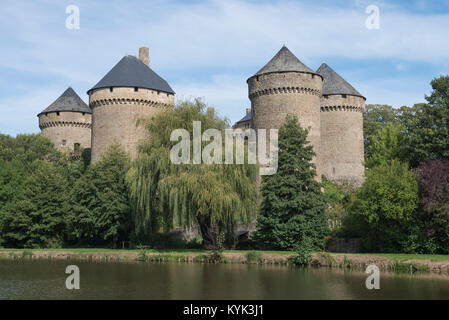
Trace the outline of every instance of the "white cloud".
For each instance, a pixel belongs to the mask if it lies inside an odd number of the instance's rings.
[[[248,106],[246,79],[252,73],[237,71],[244,68],[255,72],[265,64],[284,43],[306,64],[316,68],[323,59],[342,58],[356,61],[360,59],[393,59],[398,70],[410,62],[421,62],[444,66],[449,59],[449,17],[448,13],[419,15],[399,10],[395,5],[376,1],[380,9],[381,30],[367,30],[365,25],[367,1],[354,0],[351,7],[337,8],[329,1],[324,5],[311,2],[304,4],[287,0],[265,2],[229,0],[225,1],[202,1],[185,3],[172,1],[134,2],[120,1],[102,2],[70,1],[31,1],[4,0],[0,16],[0,36],[5,40],[0,43],[2,55],[0,66],[26,73],[37,74],[50,81],[52,88],[42,88],[39,82],[24,95],[0,97],[0,109],[3,113],[0,131],[17,124],[13,131],[27,131],[31,125],[29,103],[39,109],[44,108],[69,85],[77,86],[79,94],[86,100],[85,90],[92,86],[126,53],[137,53],[138,46],[149,45],[151,64],[156,71],[176,75],[168,80],[179,96],[202,96],[220,112],[235,121],[244,115],[244,108]],[[424,95],[411,90],[399,93],[379,79],[372,83],[368,74],[361,74],[355,80],[360,84],[353,84],[371,100],[409,101],[415,95]],[[81,30],[66,30],[65,25],[65,6],[72,3],[80,5]],[[27,121],[11,120],[15,115],[5,114],[5,110],[19,114]],[[204,74],[200,81],[194,69],[201,69]],[[60,90],[49,93],[54,87]],[[13,111],[9,104],[15,104]]]

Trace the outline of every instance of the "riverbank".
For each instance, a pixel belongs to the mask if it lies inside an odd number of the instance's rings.
[[[221,262],[214,259],[209,250],[129,250],[94,248],[77,248],[75,249],[0,249],[0,259],[30,259],[102,261],[130,262],[134,261],[208,263],[268,264],[279,265],[291,265],[290,258],[295,256],[295,252],[283,251],[261,251],[227,250],[223,251]],[[318,267],[365,270],[367,265],[374,264],[382,270],[405,272],[429,272],[449,275],[449,255],[388,254],[359,254],[319,252],[312,255],[311,266]]]

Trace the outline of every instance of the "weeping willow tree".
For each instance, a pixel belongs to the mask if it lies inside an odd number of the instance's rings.
[[[175,164],[170,161],[170,151],[177,142],[170,141],[170,135],[174,129],[184,129],[188,131],[191,138],[193,133],[193,121],[200,121],[202,131],[212,128],[222,131],[229,126],[227,119],[221,119],[206,111],[206,106],[197,98],[194,102],[188,101],[179,102],[175,107],[159,114],[145,125],[150,137],[139,146],[138,155],[127,175],[127,180],[129,185],[135,213],[136,232],[147,234],[160,231],[168,232],[175,226],[191,226],[197,224],[200,229],[205,245],[212,247],[216,246],[217,239],[220,234],[225,234],[228,240],[232,240],[236,225],[240,223],[248,224],[254,220],[256,214],[258,201],[258,193],[255,181],[257,169],[255,165],[237,164]],[[190,143],[190,154],[193,155],[193,147]],[[202,148],[209,143],[202,142]]]

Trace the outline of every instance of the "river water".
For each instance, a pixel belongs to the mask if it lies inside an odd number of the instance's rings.
[[[431,275],[380,273],[380,290],[368,290],[364,284],[368,275],[361,272],[323,269],[308,269],[282,266],[262,265],[179,263],[105,262],[28,260],[20,261],[0,260],[0,299],[201,299],[340,299],[449,299],[449,276]],[[65,284],[67,276],[65,272],[67,265],[77,265],[80,271],[80,290],[67,290]]]

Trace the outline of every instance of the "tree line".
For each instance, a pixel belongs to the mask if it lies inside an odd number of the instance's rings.
[[[169,141],[173,129],[185,129],[192,135],[194,121],[201,121],[203,131],[211,128],[223,130],[230,126],[227,119],[211,115],[202,100],[181,101],[173,108],[159,114],[150,121],[142,123],[150,136],[139,145],[137,157],[132,161],[118,142],[112,144],[99,162],[90,164],[88,149],[80,157],[58,152],[48,140],[40,135],[0,136],[0,245],[10,247],[119,246],[122,241],[154,245],[160,240],[168,247],[178,246],[166,235],[176,227],[198,225],[201,245],[207,248],[236,247],[238,241],[236,229],[239,224],[248,225],[256,221],[256,231],[250,235],[249,244],[254,247],[282,250],[310,251],[324,248],[329,237],[355,237],[363,239],[363,250],[370,251],[420,253],[447,253],[449,245],[449,76],[442,76],[431,81],[432,91],[424,103],[396,109],[385,105],[368,105],[364,114],[365,182],[358,190],[344,183],[334,184],[323,177],[322,182],[315,181],[314,151],[307,139],[308,129],[302,128],[294,115],[287,115],[284,125],[279,130],[279,148],[278,171],[274,176],[264,176],[258,185],[256,165],[174,164],[170,162],[169,152],[177,142]]]

